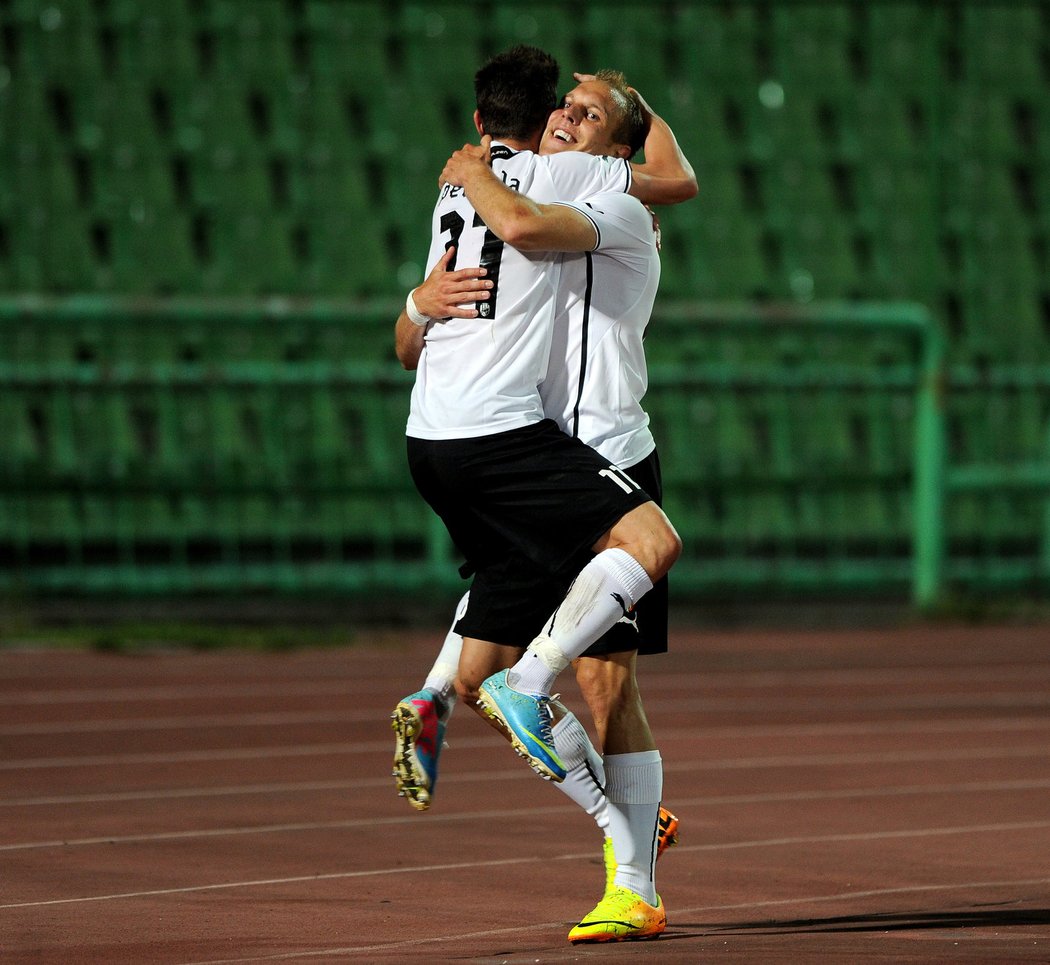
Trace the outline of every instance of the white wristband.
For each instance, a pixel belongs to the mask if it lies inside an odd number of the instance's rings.
[[[428,316],[424,315],[418,310],[413,297],[414,290],[409,292],[406,301],[406,313],[411,322],[415,325],[421,327],[427,326],[432,319]]]

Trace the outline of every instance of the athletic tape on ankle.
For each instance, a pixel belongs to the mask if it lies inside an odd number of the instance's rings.
[[[528,651],[532,651],[553,674],[558,675],[570,664],[570,658],[566,656],[552,639],[544,634],[540,634],[529,644]]]
[[[458,696],[455,690],[454,681],[459,668],[457,664],[438,661],[432,668],[425,681],[424,686],[433,689],[448,703],[454,703]]]

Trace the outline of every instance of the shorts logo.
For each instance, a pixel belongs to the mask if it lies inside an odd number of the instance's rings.
[[[620,606],[623,612],[623,616],[615,622],[620,623],[625,623],[631,626],[638,632],[637,613],[634,607],[627,607],[626,603],[621,595],[617,593],[611,593],[611,595],[617,602]]]

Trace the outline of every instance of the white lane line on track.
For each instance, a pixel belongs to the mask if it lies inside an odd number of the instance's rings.
[[[242,760],[258,760],[335,755],[344,755],[390,749],[390,740],[380,746],[378,742],[357,743],[335,742],[304,745],[269,746],[260,748],[203,750],[136,754],[92,755],[0,761],[0,770],[30,770],[37,769],[141,765],[146,764],[203,763]],[[488,742],[477,741],[457,741],[457,746],[472,749]]]
[[[923,785],[735,795],[715,795],[676,800],[677,807],[737,806],[745,804],[796,803],[802,801],[856,800],[887,797],[1000,793],[1049,789],[1050,783],[1048,779]],[[376,818],[203,829],[130,835],[114,835],[75,839],[61,839],[0,845],[0,852],[18,851],[177,840],[333,830],[347,830],[377,826],[402,826],[419,824],[418,814],[392,818]],[[552,816],[575,813],[576,807],[567,806],[476,812],[427,816],[427,824],[470,822],[542,815]]]
[[[708,672],[694,674],[644,673],[643,679],[647,688],[654,691],[687,687],[691,690],[727,687],[779,688],[788,687],[899,684],[904,677],[911,683],[925,682],[962,683],[978,680],[982,684],[1020,680],[1031,682],[1040,678],[1050,678],[1050,663],[1034,663],[1001,667],[939,667],[815,670]],[[345,678],[277,683],[175,685],[165,684],[83,689],[47,689],[0,693],[0,707],[143,701],[147,702],[284,696],[321,696],[334,695],[355,696],[355,690],[375,694],[378,684],[352,677]],[[389,692],[397,693],[396,684]]]
[[[0,736],[41,736],[48,735],[217,728],[281,726],[301,724],[346,723],[376,721],[377,714],[345,709],[333,711],[260,712],[236,714],[216,714],[184,717],[111,719],[13,724],[0,726]]]
[[[0,852],[59,847],[68,847],[202,838],[326,830],[347,830],[383,826],[397,826],[418,824],[419,816],[405,816],[394,818],[370,818],[338,821],[197,830],[151,834],[89,838],[73,840],[0,845]],[[550,816],[572,813],[575,809],[569,805],[556,807],[474,812],[435,816],[437,820],[428,819],[428,823],[451,823],[524,817],[540,814]]]
[[[122,703],[139,701],[153,703],[160,701],[201,700],[217,700],[241,698],[307,696],[355,696],[354,687],[370,695],[375,692],[373,683],[369,680],[364,686],[359,678],[347,678],[321,681],[298,681],[236,685],[194,684],[176,685],[164,684],[85,689],[23,691],[15,693],[0,694],[0,707],[30,706],[84,703]],[[1025,679],[1031,679],[1030,675],[1023,675]]]
[[[1050,884],[1050,878],[998,881],[977,881],[949,884],[934,883],[790,898],[717,905],[703,905],[673,909],[675,916],[681,916],[724,911],[740,911],[803,906],[810,904],[846,902],[874,898],[942,892],[977,891],[991,889],[1036,887]],[[381,944],[337,947],[239,958],[187,962],[180,965],[241,965],[252,962],[297,960],[336,955],[352,955],[415,948],[426,945],[461,942],[471,940],[517,936],[524,932],[556,931],[561,935],[566,927],[566,921],[553,921],[543,923],[397,941]],[[564,952],[564,961],[579,961],[579,949],[566,948]],[[716,923],[700,934],[713,936],[719,934]],[[673,921],[669,933],[674,934]]]
[[[876,736],[888,734],[994,733],[1050,729],[1050,717],[1010,717],[1006,718],[967,718],[952,720],[883,721],[851,723],[722,726],[702,729],[663,729],[660,733],[661,744],[683,739],[694,743],[705,740],[766,737],[845,736]],[[0,770],[114,766],[167,763],[214,762],[218,761],[382,752],[390,750],[390,741],[381,742],[334,742],[304,745],[271,746],[245,749],[227,748],[209,750],[15,759],[0,761]],[[492,739],[456,738],[456,750],[471,750],[493,745]]]
[[[964,717],[935,720],[895,720],[829,721],[810,723],[755,723],[751,725],[718,726],[687,730],[665,728],[660,730],[659,737],[665,740],[688,736],[690,740],[726,737],[803,737],[807,735],[866,735],[912,733],[941,733],[1019,730],[1050,730],[1050,716],[1027,717]],[[211,715],[206,717],[145,718],[133,720],[69,721],[58,723],[28,723],[0,728],[0,736],[34,736],[134,730],[185,730],[208,726],[228,729],[237,725],[236,716]],[[386,715],[372,710],[326,714],[284,715],[250,714],[249,726],[297,722],[327,722],[348,723],[373,722],[379,727],[385,727]],[[23,765],[18,761],[0,761],[0,769]],[[646,706],[650,708],[659,701],[646,700]],[[668,709],[680,709],[669,702]]]
[[[450,863],[438,865],[373,869],[220,883],[143,891],[0,904],[0,910],[86,903],[259,887],[406,874],[426,874],[468,869],[480,869],[551,861],[586,860],[593,857],[592,852],[561,855]],[[820,835],[807,835],[690,846],[678,846],[681,852],[704,852],[820,844],[847,843],[961,835],[1012,833],[1050,828],[1050,821],[995,824]]]
[[[887,695],[880,697],[829,696],[824,694],[776,699],[760,698],[748,699],[701,697],[686,699],[646,698],[646,707],[650,717],[663,713],[690,711],[700,713],[783,712],[818,711],[825,714],[837,711],[853,713],[884,711],[966,709],[972,710],[1050,707],[1050,691],[990,692],[936,695]],[[20,737],[71,734],[247,727],[284,726],[295,724],[339,723],[344,724],[377,722],[384,715],[375,711],[345,709],[320,712],[263,712],[155,718],[137,718],[30,722],[0,725],[0,736]]]
[[[680,773],[779,768],[827,767],[948,761],[964,761],[1036,758],[1046,759],[1048,755],[1045,745],[1029,747],[1010,747],[962,748],[939,751],[897,751],[873,753],[776,756],[682,762],[664,761],[664,773]],[[112,802],[124,800],[160,800],[174,798],[283,793],[325,790],[350,790],[390,786],[391,778],[374,778],[319,782],[275,783],[195,788],[183,788],[91,794],[0,799],[0,807],[28,806]],[[536,780],[530,770],[520,768],[516,771],[498,772],[484,771],[475,773],[442,775],[444,784],[492,781],[496,775],[502,780]]]
[[[836,767],[841,764],[903,763],[928,760],[977,760],[991,758],[1050,757],[1050,750],[1045,743],[1026,747],[949,748],[938,751],[874,751],[846,754],[782,754],[683,761],[671,758],[664,762],[664,771],[726,771],[765,768]],[[371,742],[351,744],[321,744],[317,747],[257,748],[251,750],[189,751],[160,754],[118,754],[95,757],[48,757],[0,762],[0,770],[11,771],[57,768],[93,768],[146,763],[209,762],[229,760],[249,760],[334,754],[367,754],[384,753],[389,750],[388,743]],[[500,747],[491,740],[472,738],[457,742],[456,747],[461,750]],[[464,780],[463,775],[450,775],[446,780]],[[0,798],[0,807],[11,800]]]

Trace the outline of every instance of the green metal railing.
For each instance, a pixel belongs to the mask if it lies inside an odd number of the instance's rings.
[[[675,581],[691,587],[748,587],[754,590],[851,591],[908,586],[913,601],[924,608],[937,600],[945,579],[944,486],[945,458],[944,340],[927,310],[913,304],[780,306],[681,304],[662,310],[653,335],[681,346],[683,332],[709,332],[744,348],[732,358],[653,362],[648,403],[659,411],[661,395],[669,391],[711,392],[714,407],[732,406],[735,393],[765,399],[764,409],[773,413],[767,433],[779,434],[779,443],[768,447],[765,466],[729,467],[721,459],[699,471],[685,488],[700,493],[716,476],[724,493],[743,485],[759,500],[768,496],[808,500],[816,506],[822,493],[848,503],[853,493],[874,492],[873,500],[890,502],[904,518],[902,527],[893,520],[881,524],[896,535],[840,539],[845,546],[836,548],[833,535],[823,547],[818,538],[799,550],[797,534],[788,533],[780,540],[759,532],[756,552],[727,553],[719,546],[699,558],[690,554],[688,531],[685,555],[675,569]],[[863,396],[860,419],[869,439],[882,430],[909,436],[909,444],[868,445],[823,446],[820,436],[843,429],[847,413],[834,411],[837,403]],[[655,429],[667,465],[669,504],[673,515],[689,469],[679,453],[667,454],[667,442],[675,428],[659,423]],[[890,552],[879,552],[879,541],[896,544]],[[827,512],[823,523],[831,532],[836,524]]]
[[[308,301],[134,300],[0,298],[0,591],[176,593],[221,591],[368,592],[458,586],[454,555],[441,526],[415,493],[405,467],[403,433],[411,377],[394,362],[389,342],[396,305]],[[941,333],[924,308],[910,304],[789,307],[676,303],[661,306],[651,326],[649,407],[664,463],[667,509],[687,544],[673,584],[680,596],[736,589],[750,593],[907,592],[920,608],[936,604],[953,578],[980,579],[981,569],[952,548],[973,541],[953,515],[952,502],[1016,491],[1040,498],[1050,489],[1050,471],[1042,450],[1020,460],[975,451],[947,466],[948,384]],[[999,561],[996,582],[1015,585],[1050,573],[1050,513],[1045,512],[1034,571],[1030,553]]]

